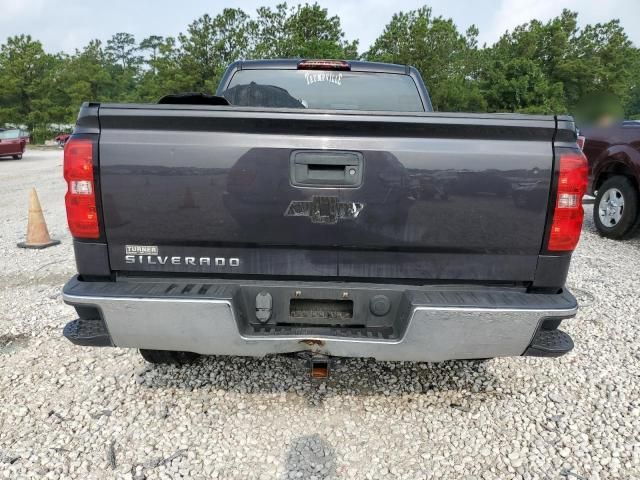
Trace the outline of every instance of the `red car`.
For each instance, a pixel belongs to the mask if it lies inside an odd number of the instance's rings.
[[[11,130],[0,131],[0,157],[12,156],[16,160],[22,158],[26,145],[26,140],[21,135],[19,129],[9,129]]]
[[[66,143],[70,136],[70,134],[62,133],[58,135],[54,139],[58,146],[63,147]]]
[[[21,138],[23,138],[24,139],[26,144],[30,144],[31,142],[31,135],[28,131],[24,130],[21,130],[20,133]]]
[[[594,207],[594,222],[599,232],[605,237],[619,239],[631,237],[640,227],[640,121],[625,121],[610,126],[581,129],[581,133],[585,138],[583,150],[589,161],[590,179],[588,193],[596,196]]]

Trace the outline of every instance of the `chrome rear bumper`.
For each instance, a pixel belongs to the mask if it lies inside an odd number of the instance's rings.
[[[276,282],[239,282],[171,283],[172,279],[151,281],[83,282],[74,277],[64,288],[63,297],[65,302],[90,312],[95,310],[97,318],[84,321],[103,321],[113,346],[145,349],[186,351],[211,355],[262,356],[272,354],[305,351],[343,357],[370,357],[380,360],[407,361],[437,361],[523,355],[545,319],[568,319],[576,314],[577,308],[576,300],[568,291],[553,295],[536,295],[507,289],[442,287],[384,286],[369,284],[343,284]],[[338,329],[334,334],[327,334],[327,329],[303,328],[285,330],[274,328],[251,330],[251,313],[243,293],[257,289],[276,292],[303,290],[313,295],[339,288],[356,299],[384,291],[395,292],[399,305],[395,311],[397,335],[384,338],[364,331],[355,336]],[[178,285],[167,293],[167,285]],[[203,285],[207,285],[206,294],[198,294],[204,290]]]

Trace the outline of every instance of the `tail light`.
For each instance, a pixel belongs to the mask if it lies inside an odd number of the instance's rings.
[[[548,251],[573,251],[578,243],[581,231],[584,214],[582,203],[582,198],[586,192],[588,180],[588,165],[586,157],[581,153],[566,153],[560,156],[558,184],[556,201],[548,243]]]
[[[339,70],[348,71],[352,68],[348,62],[340,60],[302,60],[297,64],[297,69],[302,70]]]
[[[95,239],[100,238],[99,225],[96,205],[95,186],[93,171],[93,142],[88,139],[76,139],[72,138],[65,144],[64,155],[64,175],[68,188],[65,198],[68,224],[72,235],[76,238]]]
[[[585,142],[586,138],[585,137],[580,135],[580,136],[577,137],[577,143],[578,147],[582,152],[584,149]]]

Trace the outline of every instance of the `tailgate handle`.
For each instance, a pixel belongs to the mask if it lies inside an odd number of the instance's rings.
[[[329,151],[316,151],[307,150],[303,151],[294,151],[291,156],[290,165],[290,179],[293,186],[336,187],[360,187],[362,180],[363,161],[362,156],[359,152]]]

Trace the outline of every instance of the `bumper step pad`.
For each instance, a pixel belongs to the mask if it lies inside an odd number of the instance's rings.
[[[560,330],[541,330],[537,332],[528,348],[524,354],[525,356],[548,357],[559,357],[573,350],[574,344],[570,336],[566,333]]]
[[[77,319],[67,323],[63,330],[63,334],[68,340],[77,345],[84,346],[92,346],[96,347],[105,346],[113,346],[111,338],[103,320],[100,319],[92,320]]]

